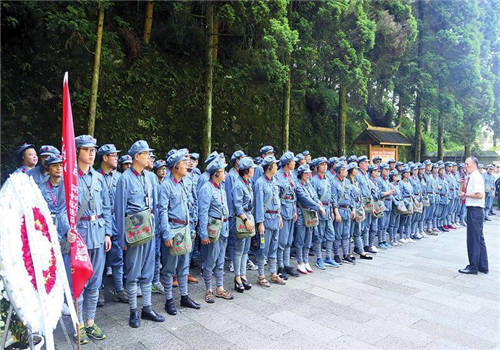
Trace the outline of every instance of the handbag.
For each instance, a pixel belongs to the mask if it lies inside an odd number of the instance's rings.
[[[409,215],[412,215],[414,212],[414,207],[413,203],[410,202],[407,207],[407,213],[405,214]]]
[[[223,222],[221,219],[217,219],[212,217],[209,217],[207,230],[208,232],[208,236],[211,242],[214,243],[218,241],[222,227]]]
[[[171,255],[174,256],[185,255],[191,251],[192,243],[189,223],[188,225],[174,229],[173,230],[174,235],[172,245],[169,249]]]
[[[360,207],[355,210],[355,218],[356,222],[362,222],[366,217],[364,209],[361,207]]]
[[[302,210],[304,221],[305,227],[315,227],[319,225],[319,217],[317,212],[313,210],[305,209],[307,208],[302,208]]]
[[[421,213],[423,212],[423,208],[422,203],[421,203],[417,201],[415,204],[414,208],[414,212],[417,213]]]
[[[397,214],[402,215],[404,215],[408,213],[408,209],[404,203],[402,201],[400,204],[396,206],[395,210]]]
[[[376,218],[381,218],[386,208],[384,204],[383,200],[379,200],[374,203],[373,214],[373,216]]]
[[[422,202],[423,207],[429,207],[430,205],[430,200],[428,196],[429,195],[425,195],[424,197],[423,195]]]
[[[128,245],[132,247],[136,247],[142,245],[146,243],[152,239],[154,234],[153,229],[152,222],[151,213],[149,209],[144,209],[144,210],[131,214],[127,214],[125,217],[125,239]]]
[[[246,214],[247,220],[251,222],[254,227],[253,231],[248,231],[244,222],[239,216],[236,216],[236,237],[240,239],[242,239],[247,238],[255,236],[255,225],[254,218],[252,214]]]
[[[364,207],[365,213],[367,213],[372,214],[373,212],[374,207],[374,203],[372,198],[366,198],[365,200]]]

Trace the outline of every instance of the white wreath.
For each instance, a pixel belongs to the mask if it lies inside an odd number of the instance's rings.
[[[47,348],[53,348],[53,341],[52,334],[61,315],[65,290],[68,290],[68,282],[60,249],[57,232],[52,220],[48,207],[38,187],[34,182],[32,178],[22,173],[17,173],[10,176],[0,191],[0,212],[3,216],[0,228],[0,274],[4,280],[4,286],[10,297],[10,301],[13,305],[21,321],[26,325],[30,327],[31,331],[43,334],[46,338]],[[23,257],[23,242],[21,238],[21,231],[23,224],[23,216],[25,219],[26,229],[33,266],[37,289],[32,285],[32,278],[26,269]],[[55,282],[51,290],[47,294],[42,271],[48,269],[52,256],[51,249],[53,249],[55,261]],[[39,209],[47,224],[50,241],[44,236],[40,230],[35,229],[33,207]]]

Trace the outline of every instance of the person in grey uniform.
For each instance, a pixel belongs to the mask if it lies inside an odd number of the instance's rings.
[[[40,147],[39,154],[40,162],[37,166],[32,169],[28,171],[28,175],[33,177],[33,179],[37,185],[49,177],[48,171],[48,167],[45,162],[48,157],[52,155],[60,155],[60,151],[53,146],[49,145],[44,145]]]
[[[104,144],[97,150],[97,157],[101,160],[100,167],[97,171],[103,176],[109,194],[111,209],[113,220],[112,224],[113,234],[111,238],[112,244],[111,250],[106,255],[106,266],[111,267],[112,271],[113,288],[112,292],[113,298],[116,302],[128,303],[128,298],[123,285],[123,254],[122,247],[117,239],[116,228],[116,220],[114,202],[117,184],[121,174],[116,169],[118,165],[117,161],[120,150],[117,150],[114,144]],[[99,290],[99,297],[98,306],[104,306],[104,285]]]
[[[352,156],[348,159],[352,161],[346,166],[347,172],[346,183],[348,187],[351,201],[351,205],[355,211],[364,211],[362,198],[360,189],[356,179],[358,173],[357,156]],[[350,231],[350,238],[352,238],[354,242],[354,252],[360,256],[360,259],[372,260],[373,258],[364,251],[364,246],[362,238],[361,223],[364,219],[355,217],[351,222]]]
[[[223,281],[225,256],[229,233],[228,222],[228,218],[229,212],[226,193],[223,184],[226,177],[225,170],[227,164],[223,163],[221,159],[217,158],[207,166],[207,171],[210,175],[210,180],[204,184],[200,191],[199,196],[198,215],[201,244],[202,266],[202,272],[206,290],[205,295],[205,301],[208,303],[214,303],[216,297],[228,300],[233,300],[233,295],[224,288]],[[216,284],[215,297],[212,288],[212,278],[215,274]]]
[[[157,206],[158,196],[154,178],[147,176],[145,168],[149,161],[149,152],[152,151],[145,140],[139,140],[132,145],[128,152],[133,159],[131,168],[124,172],[118,181],[114,206],[116,218],[117,240],[125,252],[124,259],[124,271],[127,278],[126,283],[126,288],[130,310],[129,326],[133,328],[138,328],[140,324],[137,302],[137,286],[140,285],[143,297],[143,305],[140,319],[150,320],[156,322],[163,322],[164,318],[152,309],[151,288],[154,273],[155,259],[155,222],[157,218]],[[130,238],[137,234],[137,227],[148,234],[142,240],[134,243]],[[136,217],[138,221],[135,227],[127,225],[127,218],[131,221]]]
[[[234,220],[233,205],[232,206],[233,198],[232,200],[233,186],[234,182],[239,178],[238,169],[239,160],[245,157],[245,153],[241,150],[238,150],[233,153],[231,157],[231,161],[232,167],[225,178],[224,184],[227,197],[227,201],[229,209],[229,221]],[[234,235],[229,235],[227,247],[229,259],[230,259],[230,271],[234,271],[233,257],[234,251]],[[230,222],[229,224],[230,230],[235,226]]]
[[[25,143],[19,147],[16,152],[20,161],[22,161],[22,165],[13,172],[17,173],[18,172],[27,173],[35,167],[38,161],[38,158],[34,144]]]
[[[187,173],[186,163],[189,159],[188,153],[186,149],[182,149],[177,151],[168,158],[167,163],[171,171],[169,177],[165,179],[159,188],[159,225],[162,242],[161,253],[162,260],[161,281],[164,287],[166,299],[165,309],[169,315],[173,315],[177,314],[172,292],[173,286],[173,277],[176,273],[179,287],[179,292],[181,296],[181,306],[195,309],[199,309],[200,305],[190,298],[188,294],[187,279],[189,272],[189,268],[190,252],[180,255],[176,255],[172,254],[174,234],[174,229],[189,227],[189,202],[187,190],[183,182],[183,178]]]
[[[118,166],[117,170],[121,173],[122,173],[130,167],[132,163],[132,159],[129,154],[121,156],[118,160]]]
[[[389,207],[390,208],[389,231],[389,235],[390,241],[393,246],[400,246],[405,241],[401,241],[398,237],[398,232],[401,216],[397,210],[398,206],[403,205],[403,199],[400,188],[399,183],[399,174],[397,170],[394,169],[389,172],[389,189],[393,191],[392,198],[392,202]]]
[[[277,260],[278,264],[278,275],[286,281],[289,275],[296,277],[300,276],[290,265],[290,251],[293,240],[294,227],[297,220],[297,214],[295,190],[295,182],[293,174],[295,167],[295,156],[291,151],[286,151],[280,159],[280,168],[276,176],[276,179],[279,189],[281,208],[281,215],[283,224],[279,232]]]
[[[314,248],[317,259],[316,260],[316,266],[322,270],[326,269],[326,260],[331,261],[332,248],[334,250],[334,254],[338,256],[338,252],[340,237],[336,237],[336,233],[333,226],[334,216],[333,212],[334,208],[332,189],[332,185],[326,176],[327,168],[327,159],[324,157],[318,157],[315,162],[317,168],[317,172],[310,181],[311,185],[314,189],[318,198],[322,205],[326,213],[326,217],[320,216],[319,219],[319,224],[315,231],[316,238],[314,242]],[[325,243],[326,253],[325,260],[322,259],[322,244]]]
[[[449,185],[447,180],[445,176],[445,168],[443,164],[440,164],[439,167],[437,181],[438,185],[439,201],[439,205],[437,214],[438,222],[438,229],[443,232],[447,232],[450,230],[446,226],[446,215],[447,209],[449,202],[448,193],[449,195]]]
[[[351,264],[355,263],[355,258],[354,260],[350,253],[350,229],[351,221],[355,218],[355,213],[350,192],[348,180],[346,180],[347,172],[347,164],[344,162],[338,162],[335,168],[336,175],[333,181],[332,190],[332,199],[335,216],[335,227],[334,258],[336,263],[340,265],[343,261]],[[342,247],[342,260],[341,260],[339,252],[339,247]]]
[[[407,166],[401,167],[401,174],[402,178],[399,182],[399,185],[404,204],[409,208],[413,206],[413,188],[409,180],[410,174],[410,170]],[[399,229],[400,235],[401,237],[400,242],[404,243],[415,242],[410,236],[411,230],[410,226],[412,213],[408,213],[406,214],[402,214],[400,218]]]
[[[254,174],[254,170],[256,166],[251,157],[245,157],[238,163],[238,168],[239,178],[233,183],[233,201],[232,203],[234,215],[239,217],[243,222],[248,232],[255,232],[255,226],[249,218],[253,217],[252,213],[254,209],[254,197],[251,183],[251,179]],[[233,254],[234,270],[234,288],[237,292],[242,293],[246,290],[250,290],[252,286],[248,281],[247,276],[247,266],[248,254],[250,247],[251,237],[237,237],[236,218],[229,223],[233,226],[230,230],[230,235],[235,235],[234,242],[235,245]]]
[[[259,154],[261,159],[265,159],[265,157],[270,156],[274,156],[274,148],[275,147],[267,145],[269,146],[265,146],[261,147]],[[260,162],[258,167],[256,168],[255,169],[254,175],[252,178],[252,186],[254,187],[257,180],[262,176],[263,176],[264,172],[261,162]]]
[[[485,199],[484,220],[486,221],[490,220],[489,217],[491,214],[493,204],[493,200],[495,195],[495,178],[493,174],[494,166],[493,164],[489,164],[485,173],[482,174],[484,180],[485,186]]]
[[[326,216],[326,213],[318,199],[316,193],[309,182],[309,177],[312,172],[307,164],[300,166],[297,170],[297,183],[295,191],[297,198],[297,209],[298,215],[294,245],[296,249],[297,271],[303,274],[308,274],[314,272],[310,265],[308,260],[309,252],[309,247],[311,243],[314,227],[306,227],[304,217],[303,210],[312,210],[318,212],[323,216]]]
[[[105,262],[105,253],[111,249],[111,236],[113,235],[110,199],[107,186],[102,175],[92,168],[95,158],[97,140],[89,135],[82,135],[75,138],[75,143],[77,151],[78,173],[78,219],[76,230],[86,244],[93,269],[93,273],[78,299],[80,344],[88,343],[88,337],[98,340],[102,340],[107,337],[95,322],[95,317],[99,291],[102,282],[102,278]],[[65,195],[60,195],[59,200],[57,219],[57,227],[60,237],[66,237],[69,243],[76,241],[76,234],[70,229],[65,202]]]
[[[392,245],[386,239],[386,235],[389,229],[390,215],[391,210],[392,206],[392,195],[394,194],[394,190],[390,188],[389,183],[389,167],[386,163],[381,163],[379,167],[380,169],[380,176],[376,177],[376,182],[381,193],[382,198],[384,202],[385,209],[383,215],[379,220],[378,227],[378,246],[382,248],[388,248]]]
[[[269,282],[281,285],[286,283],[277,273],[277,262],[276,264],[278,245],[279,231],[282,226],[281,212],[281,207],[279,195],[279,189],[275,177],[277,170],[277,159],[273,156],[266,156],[261,164],[263,171],[263,175],[254,183],[255,207],[255,219],[257,230],[260,236],[258,238],[260,243],[258,253],[258,282],[261,287],[271,287]],[[267,259],[270,273],[270,282],[266,278],[264,268],[266,258]]]

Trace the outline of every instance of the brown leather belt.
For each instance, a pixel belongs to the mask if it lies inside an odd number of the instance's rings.
[[[267,210],[266,213],[269,214],[276,214],[279,212],[277,210],[273,211],[274,210]]]
[[[171,218],[168,219],[169,222],[178,224],[183,225],[187,225],[188,223],[187,221]]]
[[[222,218],[217,218],[213,217],[213,219],[220,220],[224,221],[222,222],[227,222],[228,220],[228,218],[220,219]]]
[[[83,216],[80,219],[80,221],[95,221],[104,217],[103,216],[102,214],[98,214],[100,215]]]
[[[323,205],[330,205],[330,202],[322,202]]]

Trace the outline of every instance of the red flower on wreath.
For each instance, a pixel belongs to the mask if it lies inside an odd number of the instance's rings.
[[[21,230],[21,234],[23,258],[24,264],[27,271],[31,278],[31,282],[36,291],[38,290],[35,275],[31,252],[28,240],[25,218],[24,214]],[[54,286],[56,279],[56,262],[54,250],[51,246],[51,255],[48,270],[42,271],[46,293],[49,294]],[[36,230],[41,232],[44,237],[51,243],[51,240],[46,220],[39,208],[35,207],[33,208],[34,224]]]

